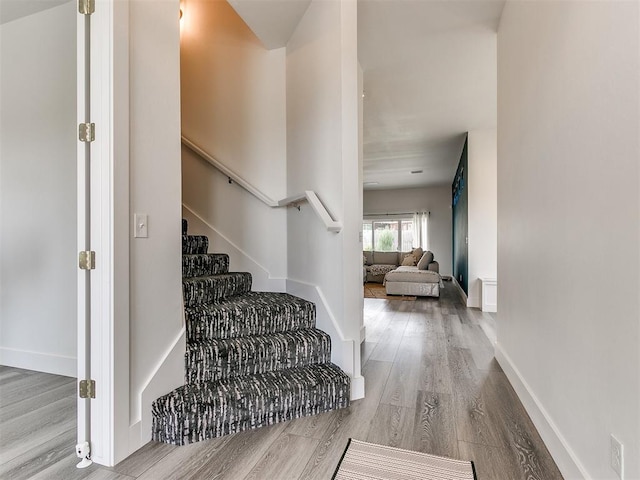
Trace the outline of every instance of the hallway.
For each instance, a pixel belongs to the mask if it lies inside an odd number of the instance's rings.
[[[463,306],[451,283],[446,282],[441,298],[412,301],[365,299],[365,320],[368,340],[363,344],[363,373],[366,378],[366,398],[353,402],[350,408],[180,447],[151,442],[112,470],[95,465],[78,471],[67,422],[60,422],[60,437],[53,434],[54,425],[47,427],[52,440],[36,448],[32,444],[36,428],[30,401],[19,402],[24,411],[18,412],[16,402],[10,402],[11,384],[20,381],[25,389],[29,379],[41,375],[4,367],[0,373],[0,429],[3,433],[0,478],[95,479],[124,480],[135,478],[150,480],[171,479],[329,479],[350,437],[367,441],[475,461],[479,480],[522,479],[554,480],[562,478],[540,438],[493,356],[492,346],[485,333],[492,335],[494,320],[492,316]],[[43,393],[38,404],[47,405],[47,419],[62,417],[51,410],[58,404],[66,412],[69,401],[45,402]],[[9,437],[24,443],[24,454],[11,460],[5,454],[19,451],[18,445],[7,445]],[[70,399],[75,395],[61,376],[59,383],[51,376],[52,385],[63,385]],[[56,438],[65,438],[67,445],[60,445]],[[62,388],[51,388],[58,395]]]

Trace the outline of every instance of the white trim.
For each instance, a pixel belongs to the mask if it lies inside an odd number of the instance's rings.
[[[148,378],[139,392],[140,399],[139,403],[140,409],[132,423],[133,424],[129,429],[129,438],[133,442],[130,446],[132,452],[151,441],[152,423],[152,403],[160,397],[185,384],[184,377],[185,372],[184,363],[184,358],[186,350],[186,328],[183,326],[172,343],[167,349]]]
[[[86,348],[86,340],[85,311],[86,301],[85,272],[77,268],[77,356],[76,377],[80,379],[86,378],[85,370]],[[77,171],[77,251],[85,250],[85,215],[86,209],[85,200],[85,180],[86,176],[85,161],[85,147],[83,143],[78,141],[76,153]],[[77,56],[77,75],[76,79],[77,97],[77,123],[85,122],[85,64],[84,60],[85,54],[85,30],[84,15],[77,14],[76,32]],[[87,418],[86,400],[77,398],[76,445],[91,440],[85,437]]]
[[[360,375],[351,378],[351,396],[350,400],[354,400],[361,399],[365,397],[365,378]]]
[[[587,480],[592,480],[586,469],[581,463],[551,417],[510,358],[502,349],[500,345],[496,343],[495,350],[495,356],[539,433],[544,443],[552,456],[564,478],[569,479],[581,478]]]
[[[364,325],[363,324],[360,328],[360,343],[364,342],[366,339],[366,326]]]
[[[91,144],[91,240],[90,249],[96,252],[96,269],[91,271],[91,303],[90,376],[85,370],[85,337],[84,316],[85,304],[84,271],[78,270],[78,378],[92,378],[96,383],[96,398],[91,400],[91,438],[85,438],[86,400],[78,399],[78,443],[90,440],[92,461],[110,467],[129,453],[128,447],[129,407],[129,231],[128,223],[129,195],[129,3],[112,0],[97,0],[96,15],[91,15],[91,119],[85,119],[84,60],[84,16],[77,13],[78,51],[78,122],[90,121],[96,124],[96,138]],[[85,249],[84,144],[78,141],[78,250]]]
[[[497,312],[497,278],[480,277],[479,279],[481,283],[481,310],[484,312]]]
[[[360,371],[356,371],[356,357],[360,351],[360,344],[359,339],[350,339],[345,336],[332,311],[320,287],[301,280],[288,279],[286,281],[286,291],[291,294],[305,299],[312,302],[316,305],[316,316],[318,328],[329,334],[332,340],[332,361],[348,374],[352,378],[351,393],[351,401],[364,397],[364,380]]]
[[[4,347],[0,347],[0,365],[66,376],[76,378],[78,361],[76,357],[65,356]]]
[[[165,363],[175,349],[180,346],[180,341],[186,341],[186,328],[183,326],[176,337],[161,357],[157,364],[144,383],[140,393],[140,397],[149,386],[153,380],[158,374]],[[132,422],[137,422],[141,420],[142,416],[142,407],[136,414],[136,418],[132,418]],[[183,344],[182,355],[184,355],[185,349]]]
[[[345,336],[330,307],[322,291],[319,286],[300,280],[287,278],[287,292],[290,292],[290,285],[294,290],[296,286],[302,286],[306,289],[311,289],[313,290],[318,301],[313,302],[317,304],[319,302],[325,310],[333,328],[339,336],[340,340],[344,341],[348,341]]]
[[[259,279],[255,276],[261,276],[269,285],[270,290],[283,293],[286,289],[286,279],[281,277],[273,277],[267,268],[260,263],[248,253],[241,248],[207,221],[190,206],[183,202],[182,207],[192,216],[208,229],[223,240],[248,262],[253,266],[248,269],[254,277],[254,282]],[[227,251],[228,254],[232,255],[232,253]]]
[[[112,179],[114,164],[113,93],[113,14],[114,0],[97,0],[96,9],[100,14],[91,16],[91,120],[96,125],[96,139],[91,144],[91,250],[96,251],[96,267],[91,273],[91,377],[96,383],[96,398],[91,400],[91,454],[93,462],[108,466],[114,465],[114,359],[113,355],[114,335],[114,253],[113,234],[114,230],[113,211],[114,200]]]
[[[468,299],[467,295],[466,294],[454,276],[449,277],[451,278],[452,283],[456,286],[457,290],[458,291],[465,306],[467,305]]]

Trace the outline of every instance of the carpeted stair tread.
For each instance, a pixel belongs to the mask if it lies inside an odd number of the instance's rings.
[[[211,276],[206,276],[183,279],[183,296],[185,305],[190,306],[209,303],[216,303],[228,298],[246,293],[251,290],[252,278],[250,273],[246,272],[233,272]]]
[[[316,312],[315,305],[311,302],[285,293],[265,292],[249,292],[240,296],[229,298],[217,304],[191,306],[185,307],[187,341],[192,342],[207,339],[241,337],[307,329],[315,327]]]
[[[208,243],[209,241],[207,236],[199,235],[182,235],[182,254],[206,254],[208,251]]]
[[[208,382],[185,385],[156,400],[152,407],[153,416],[152,439],[172,444],[180,445],[275,423],[348,406],[350,394],[350,378],[333,364],[319,364],[275,372],[236,377],[220,382]]]
[[[186,254],[182,255],[182,272],[183,278],[191,278],[195,277],[216,275],[226,273],[228,273],[229,265],[229,256],[226,254],[212,253],[210,254]]]
[[[217,381],[236,376],[278,371],[313,364],[331,362],[331,341],[329,335],[317,329],[301,330],[265,335],[225,339],[215,339],[188,345],[185,356],[186,374],[186,383]]]

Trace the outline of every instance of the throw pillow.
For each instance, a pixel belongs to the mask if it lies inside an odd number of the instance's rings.
[[[402,262],[402,266],[415,266],[416,264],[416,259],[412,254],[408,254],[406,255],[405,255],[403,260]]]
[[[425,270],[427,269],[429,264],[433,261],[434,257],[432,252],[428,251],[422,255],[417,265],[419,270]]]
[[[411,253],[417,261],[422,258],[423,253],[424,253],[422,248],[420,247],[418,247],[414,249],[413,250]]]

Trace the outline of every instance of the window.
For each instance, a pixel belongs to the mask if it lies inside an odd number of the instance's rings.
[[[401,231],[402,247],[400,251],[405,252],[411,251],[415,247],[414,238],[414,228],[412,220],[401,220]]]
[[[365,251],[369,251],[373,250],[372,222],[363,222],[363,248]]]
[[[409,218],[402,218],[397,220],[364,220],[362,229],[363,247],[364,251],[396,251],[409,252],[414,248],[415,236],[413,219]]]
[[[394,221],[386,221],[384,222],[373,222],[373,237],[375,250],[384,252],[393,251],[397,251],[398,247],[399,233],[398,222]]]

